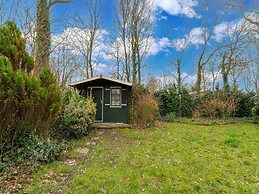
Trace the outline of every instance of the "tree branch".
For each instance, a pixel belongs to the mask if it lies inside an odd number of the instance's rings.
[[[58,3],[69,3],[73,1],[71,0],[54,0],[49,2],[49,7],[50,7]]]

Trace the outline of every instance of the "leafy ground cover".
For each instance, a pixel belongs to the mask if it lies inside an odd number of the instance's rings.
[[[239,123],[217,126],[205,126],[177,123],[160,124],[155,128],[143,130],[128,129],[96,130],[88,136],[77,141],[73,149],[67,152],[61,160],[44,166],[38,171],[33,174],[27,184],[18,192],[35,193],[146,193],[181,193],[185,192],[194,193],[259,193],[259,130],[258,125],[245,123]]]

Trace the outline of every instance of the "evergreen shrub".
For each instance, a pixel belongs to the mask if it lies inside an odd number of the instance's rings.
[[[76,138],[80,137],[89,133],[91,129],[91,127],[95,120],[96,110],[96,106],[92,98],[85,98],[81,96],[77,93],[75,92],[71,92],[70,90],[65,93],[64,101],[66,102],[63,113],[60,126],[60,132],[66,137],[72,137]]]

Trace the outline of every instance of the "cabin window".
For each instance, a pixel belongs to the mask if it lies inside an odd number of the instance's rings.
[[[119,88],[111,88],[111,104],[109,105],[114,106],[121,106],[121,89]]]
[[[106,88],[104,92],[104,96],[105,104],[106,106],[110,106],[110,89]]]
[[[126,89],[122,89],[122,104],[121,102],[122,106],[127,106],[127,90]]]

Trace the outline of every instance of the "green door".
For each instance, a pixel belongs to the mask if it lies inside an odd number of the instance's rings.
[[[92,95],[94,103],[96,103],[96,121],[103,121],[103,109],[102,105],[103,101],[102,97],[103,99],[103,93],[102,95],[103,89],[101,88],[91,88],[92,92]]]

